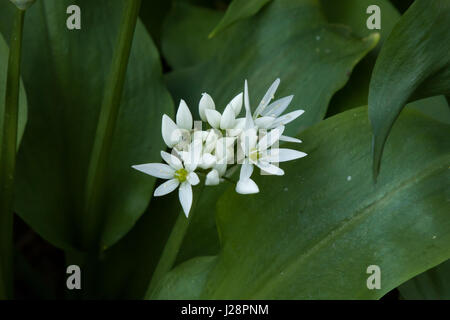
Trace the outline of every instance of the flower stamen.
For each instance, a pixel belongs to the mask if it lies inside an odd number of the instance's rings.
[[[177,180],[181,183],[187,180],[188,172],[186,169],[182,168],[177,170],[176,170],[174,174],[174,178],[179,179]]]

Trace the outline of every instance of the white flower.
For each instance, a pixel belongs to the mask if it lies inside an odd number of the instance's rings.
[[[179,185],[179,199],[186,217],[188,217],[192,205],[193,195],[191,186],[199,183],[199,176],[194,172],[197,167],[199,159],[199,151],[200,149],[195,140],[190,146],[188,161],[183,164],[181,160],[175,156],[161,150],[161,156],[167,164],[155,163],[151,163],[131,166],[135,169],[155,177],[168,180],[156,188],[153,196],[163,196],[175,190]]]
[[[242,107],[242,93],[240,93],[232,99],[225,108],[222,114],[215,109],[215,107],[206,108],[206,105],[213,106],[212,97],[210,102],[201,104],[201,106],[205,105],[205,107],[200,109],[200,113],[204,112],[207,121],[214,129],[230,130],[234,129],[242,123],[236,119],[240,112]]]
[[[244,92],[237,95],[229,102],[222,113],[216,110],[214,101],[209,94],[203,93],[199,103],[199,114],[201,119],[209,124],[213,128],[206,130],[193,129],[193,117],[185,101],[181,99],[176,115],[175,123],[168,115],[163,115],[162,122],[162,136],[168,147],[172,149],[172,155],[161,150],[161,156],[167,164],[157,163],[151,163],[133,166],[133,168],[155,177],[168,180],[155,189],[154,196],[160,196],[170,193],[179,187],[179,199],[186,217],[188,217],[193,201],[192,186],[199,184],[199,178],[195,170],[200,167],[200,172],[207,172],[205,181],[205,185],[216,185],[225,180],[226,173],[230,175],[232,170],[227,171],[229,163],[239,163],[243,160],[239,180],[236,185],[236,192],[243,194],[259,193],[258,185],[251,178],[255,165],[264,172],[275,175],[283,175],[284,171],[278,167],[278,163],[305,157],[305,153],[295,150],[275,147],[278,141],[301,142],[299,139],[288,137],[282,135],[286,125],[301,115],[304,110],[298,110],[282,115],[292,100],[293,96],[288,96],[270,103],[281,81],[277,78],[268,90],[252,115],[250,106],[247,80],[245,80]],[[238,118],[243,104],[245,108],[245,117]],[[239,159],[235,159],[235,144],[237,140],[237,151],[244,151],[238,154]]]
[[[193,126],[193,118],[191,113],[187,105],[184,100],[181,100],[178,109],[176,116],[176,123],[168,116],[164,113],[162,120],[162,136],[164,141],[169,148],[175,148],[178,150],[184,150],[189,145],[191,138],[191,133]]]
[[[235,137],[224,137],[217,140],[215,150],[215,156],[217,159],[219,163],[225,163],[232,162],[234,158],[234,143],[236,139]]]
[[[244,162],[241,168],[240,178],[236,187],[236,192],[243,194],[257,193],[259,190],[255,182],[249,178],[253,171],[253,166],[255,165],[265,172],[274,175],[284,175],[284,171],[273,163],[288,161],[304,157],[306,153],[295,150],[283,148],[270,148],[273,144],[277,142],[282,134],[284,127],[281,126],[272,130],[265,135],[258,141],[257,133],[255,128],[251,128],[245,131],[241,137],[241,146],[244,152],[245,156]]]
[[[272,129],[280,126],[284,126],[297,118],[304,113],[304,110],[296,110],[284,115],[281,115],[288,107],[293,98],[293,95],[287,96],[270,103],[274,96],[280,82],[280,79],[276,79],[272,85],[269,88],[253,114],[253,118],[257,127],[264,129]],[[280,136],[280,141],[300,143],[301,140],[294,138],[284,136]]]
[[[240,136],[240,141],[241,147],[244,153],[244,161],[241,169],[240,178],[236,187],[237,193],[245,194],[258,193],[259,189],[254,181],[250,178],[253,171],[253,166],[255,165],[265,172],[275,175],[284,175],[284,171],[272,163],[275,163],[292,160],[306,156],[306,153],[291,149],[269,148],[279,140],[284,130],[283,124],[268,132],[258,140],[258,125],[251,115],[250,105],[248,95],[248,84],[245,80],[244,95],[244,102],[246,114],[244,130]],[[262,101],[271,100],[267,96],[273,94],[280,80],[277,80],[269,89]],[[264,110],[264,106],[260,105],[257,110]]]

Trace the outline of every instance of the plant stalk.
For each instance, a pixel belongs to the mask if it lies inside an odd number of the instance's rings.
[[[17,9],[15,15],[12,31],[8,63],[4,112],[2,138],[0,142],[0,250],[0,300],[12,298],[13,290],[12,286],[13,274],[12,262],[13,258],[12,232],[13,226],[14,184],[14,177],[16,157],[17,143],[19,94],[20,82],[20,67],[24,18],[25,11]]]
[[[109,76],[105,88],[97,128],[93,149],[88,170],[85,203],[84,219],[82,229],[86,231],[83,237],[83,244],[85,248],[89,248],[94,244],[99,252],[103,246],[100,242],[102,223],[102,210],[101,206],[105,183],[108,159],[113,141],[113,137],[119,112],[120,106],[132,44],[135,29],[141,4],[141,0],[127,0],[124,6],[124,10],[117,42],[113,57]]]
[[[180,212],[172,229],[156,267],[153,273],[145,298],[150,299],[154,292],[158,284],[165,275],[172,269],[177,257],[186,234],[191,221],[192,221],[194,213],[204,187],[202,184],[197,193],[194,193],[194,198],[189,217],[185,217],[184,213]]]

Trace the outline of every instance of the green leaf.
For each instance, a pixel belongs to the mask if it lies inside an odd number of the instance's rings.
[[[450,38],[450,2],[446,0],[417,0],[410,7],[397,24],[385,43],[378,58],[371,78],[369,94],[369,115],[373,133],[373,172],[375,178],[378,174],[385,142],[396,119],[407,102],[422,98],[443,94],[450,94]]]
[[[357,38],[350,34],[347,28],[330,25],[322,16],[318,5],[306,0],[298,1],[288,0],[284,1],[273,1],[252,18],[241,21],[219,35],[218,39],[227,39],[223,50],[219,50],[211,59],[189,68],[180,69],[168,75],[168,84],[176,102],[184,98],[194,113],[198,113],[197,107],[202,92],[208,92],[213,98],[219,110],[225,106],[236,94],[243,91],[243,84],[245,79],[249,80],[251,105],[255,108],[271,84],[278,76],[282,81],[277,93],[277,97],[294,94],[295,96],[287,112],[300,108],[306,111],[303,116],[287,129],[286,134],[296,134],[301,130],[322,119],[325,115],[328,103],[332,95],[345,84],[354,65],[371,49],[375,46],[378,38],[376,34],[364,39]]]
[[[88,165],[92,151],[103,92],[109,71],[123,8],[123,0],[77,1],[83,13],[81,30],[69,30],[65,27],[67,18],[66,9],[72,2],[68,0],[38,1],[27,13],[27,27],[34,32],[26,32],[24,40],[23,76],[28,92],[30,118],[18,157],[16,188],[16,212],[44,238],[60,248],[85,250],[81,236],[88,226],[82,215]],[[146,208],[151,197],[155,179],[131,169],[131,165],[135,164],[160,161],[160,150],[166,148],[161,138],[160,126],[162,114],[172,115],[173,104],[163,82],[158,52],[141,22],[137,22],[124,90],[106,170],[106,180],[102,205],[103,219],[101,237],[101,244],[108,247],[130,230]],[[2,2],[0,6],[0,20],[9,19],[9,14]]]
[[[124,5],[120,25],[110,69],[105,86],[96,129],[94,144],[91,153],[86,181],[85,200],[85,204],[83,213],[85,220],[82,222],[84,226],[83,239],[83,246],[96,250],[101,251],[101,247],[106,245],[101,241],[104,224],[103,206],[105,201],[104,194],[108,174],[107,169],[111,152],[114,136],[116,130],[127,71],[132,44],[137,23],[141,0],[127,0]],[[98,245],[100,245],[97,249],[93,249]]]
[[[324,117],[331,96],[345,84],[354,65],[372,48],[376,45],[377,36],[361,39],[355,37],[349,33],[347,28],[330,25],[322,15],[318,5],[310,1],[278,1],[274,0],[252,18],[237,23],[211,40],[219,40],[226,39],[222,50],[218,50],[213,58],[195,66],[175,71],[168,76],[168,84],[176,101],[182,98],[187,102],[194,114],[198,112],[197,107],[202,91],[211,94],[219,110],[223,107],[238,93],[243,91],[244,79],[249,79],[251,104],[255,109],[270,85],[278,76],[281,80],[275,99],[292,94],[296,95],[286,113],[300,108],[306,110],[304,114],[286,128],[286,135],[293,135],[319,121]],[[223,191],[223,186],[206,188],[184,242],[178,261],[182,262],[197,255],[211,255],[218,250],[218,237],[214,219],[214,204]]]
[[[213,37],[218,33],[238,21],[252,16],[258,12],[261,8],[271,0],[233,0],[229,6],[224,16],[220,22],[213,30],[209,35],[209,39]]]
[[[403,284],[398,288],[402,297],[402,298],[410,300],[450,300],[450,260],[449,260],[419,275]]]
[[[225,44],[218,38],[208,39],[208,33],[214,25],[216,25],[223,15],[222,12],[202,7],[194,6],[184,2],[174,2],[174,3],[164,23],[161,39],[162,53],[170,66],[175,69],[190,66],[210,58]]]
[[[159,46],[161,39],[161,35],[163,23],[169,11],[172,4],[172,0],[153,0],[151,1],[143,1],[140,12],[140,17],[143,23],[146,27],[151,36],[155,43]]]
[[[191,300],[200,298],[201,290],[206,284],[208,277],[213,269],[217,262],[217,256],[206,256],[190,260],[181,265],[168,274],[167,275],[163,282],[160,283],[156,290],[159,293],[157,298],[163,300],[181,299],[182,300],[187,299]]]
[[[219,200],[217,218],[222,249],[215,262],[202,262],[197,258],[186,262],[173,270],[161,285],[159,293],[151,298],[266,299],[376,299],[418,274],[450,258],[450,222],[448,218],[450,187],[450,142],[447,138],[450,126],[433,120],[414,111],[406,111],[400,118],[386,146],[386,166],[375,186],[367,173],[372,161],[369,148],[370,132],[366,108],[358,108],[334,116],[303,132],[300,137],[304,142],[299,149],[309,154],[305,158],[281,164],[285,172],[284,176],[253,175],[261,193],[254,195],[238,195],[232,187]],[[378,265],[381,269],[381,290],[369,290],[365,284],[369,275],[365,272],[370,265]],[[198,268],[211,271],[204,274],[204,279],[198,279]],[[180,288],[189,285],[191,279],[196,282],[190,288]],[[180,297],[179,292],[193,294]]]
[[[332,23],[347,25],[356,34],[362,37],[367,36],[375,31],[379,32],[380,36],[380,40],[375,48],[357,64],[353,71],[347,84],[333,96],[328,109],[328,115],[330,116],[346,110],[368,104],[368,97],[370,77],[377,57],[384,42],[401,16],[398,12],[388,0],[342,0],[338,1],[330,0],[320,0],[321,6],[326,18]],[[380,7],[381,13],[381,30],[371,30],[367,28],[366,21],[370,15],[365,12],[370,5],[376,5]]]
[[[180,213],[180,205],[177,192],[173,192],[163,197],[156,197],[152,199],[148,209],[140,218],[136,223],[132,230],[113,246],[104,252],[104,256],[100,263],[96,286],[98,294],[95,298],[104,299],[142,299],[147,289],[159,258],[173,226]]]
[[[441,95],[440,96],[436,96],[428,98],[422,99],[410,103],[405,107],[415,109],[436,120],[450,124],[450,107],[447,102],[445,96]]]

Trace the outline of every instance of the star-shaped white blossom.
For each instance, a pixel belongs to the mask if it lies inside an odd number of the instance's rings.
[[[259,189],[254,181],[250,178],[253,171],[253,165],[255,165],[265,172],[274,175],[284,175],[284,171],[273,163],[276,163],[292,160],[306,156],[306,153],[291,149],[270,148],[279,141],[285,128],[282,124],[268,132],[259,139],[257,130],[258,128],[256,122],[251,115],[250,105],[248,95],[248,84],[245,80],[244,95],[244,102],[246,113],[245,128],[240,137],[241,147],[244,153],[244,160],[241,169],[240,178],[235,189],[238,193],[245,194],[258,193]],[[274,85],[267,91],[272,93]]]
[[[271,103],[269,102],[273,99],[280,82],[280,79],[276,79],[269,88],[253,114],[253,118],[257,127],[264,129],[272,129],[280,126],[284,126],[293,121],[303,114],[304,110],[299,109],[283,115],[281,115],[287,108],[291,102],[294,96],[292,95],[281,98]],[[285,136],[281,136],[280,141],[301,143],[300,139]]]
[[[236,185],[236,192],[243,194],[259,193],[258,185],[251,178],[255,165],[267,174],[283,175],[284,171],[278,167],[278,163],[305,157],[305,153],[295,150],[277,147],[278,141],[301,142],[300,139],[282,136],[286,125],[301,115],[304,110],[298,110],[282,115],[292,100],[293,96],[288,96],[270,103],[280,82],[277,78],[268,90],[252,115],[250,107],[247,81],[245,81],[244,92],[237,95],[229,102],[222,114],[216,110],[214,101],[210,95],[203,93],[199,103],[199,113],[201,120],[208,123],[210,128],[206,130],[193,128],[193,117],[185,101],[181,99],[174,122],[167,114],[162,116],[162,137],[167,146],[172,149],[172,154],[161,150],[161,156],[166,163],[151,163],[131,166],[135,169],[158,178],[167,180],[155,189],[154,196],[161,196],[169,193],[179,188],[179,201],[187,218],[191,209],[193,200],[192,187],[198,184],[200,180],[197,173],[206,174],[205,185],[216,185],[223,181],[232,169],[227,171],[229,164],[235,163],[235,146],[241,152],[243,160],[239,180]],[[238,118],[243,104],[245,108],[245,117]]]
[[[135,169],[157,178],[165,179],[169,180],[157,187],[154,192],[154,196],[163,196],[175,190],[179,185],[179,199],[186,217],[188,217],[192,204],[193,199],[192,186],[199,184],[199,177],[194,171],[196,170],[200,155],[201,148],[195,140],[190,146],[188,156],[183,163],[178,157],[163,151],[161,151],[161,156],[167,164],[157,163],[151,163],[131,166]]]

